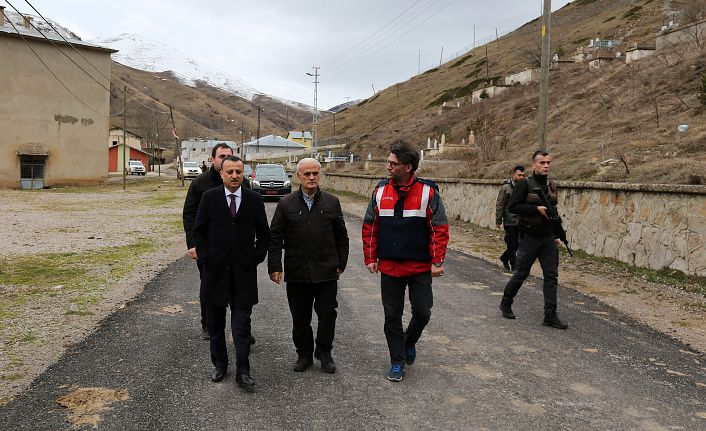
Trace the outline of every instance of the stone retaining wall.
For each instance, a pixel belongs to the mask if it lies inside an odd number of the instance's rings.
[[[559,211],[562,216],[571,247],[596,256],[608,257],[639,266],[654,269],[672,268],[690,274],[706,276],[706,186],[562,182],[557,181],[559,196]],[[485,227],[495,226],[495,203],[501,181],[495,180],[446,179],[437,181],[450,219],[459,219]],[[383,178],[369,176],[328,173],[322,179],[323,189],[346,191],[370,198],[374,186]]]

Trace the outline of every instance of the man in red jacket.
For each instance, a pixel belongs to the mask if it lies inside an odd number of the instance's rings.
[[[381,294],[385,317],[384,329],[392,364],[387,376],[390,381],[402,381],[405,364],[411,365],[416,357],[416,344],[429,320],[433,303],[432,286],[432,277],[442,276],[444,272],[444,261],[449,235],[448,222],[438,188],[434,182],[417,178],[414,174],[419,164],[419,153],[406,143],[398,141],[391,146],[387,164],[390,179],[381,182],[376,186],[365,215],[362,231],[364,262],[371,273],[381,272]],[[407,329],[403,331],[402,318],[404,307],[405,290],[408,285],[412,316]]]

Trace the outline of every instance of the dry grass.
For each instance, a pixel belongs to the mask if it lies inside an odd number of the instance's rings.
[[[691,45],[673,54],[660,53],[629,66],[618,60],[597,71],[589,71],[587,63],[564,66],[552,72],[548,147],[557,158],[555,174],[558,178],[577,180],[695,184],[706,181],[701,174],[706,168],[706,128],[704,124],[704,108],[698,101],[699,77],[706,69],[703,51]],[[398,137],[423,147],[428,137],[437,138],[444,132],[448,143],[458,143],[468,134],[466,124],[481,111],[505,122],[509,145],[490,160],[479,161],[475,156],[452,154],[441,158],[467,161],[467,167],[457,169],[461,177],[504,178],[509,167],[517,163],[527,163],[528,155],[536,148],[538,85],[514,88],[495,98],[473,106],[468,95],[462,96],[470,84],[486,75],[484,59],[486,47],[481,47],[440,67],[382,91],[365,103],[339,113],[336,118],[338,135],[355,153],[383,158],[389,142]],[[670,1],[584,0],[567,5],[554,15],[553,38],[569,54],[592,38],[623,38],[624,50],[634,42],[653,45],[656,32],[670,11]],[[522,50],[537,36],[539,21],[533,21],[488,46],[489,76],[503,76],[526,68],[528,60]],[[447,94],[453,94],[463,107],[437,115],[437,107],[427,107]],[[625,154],[630,170],[629,176],[622,164],[600,167],[596,164],[603,159],[617,158],[618,153]],[[321,137],[331,136],[333,124],[323,123],[320,128]],[[676,126],[680,124],[690,124],[690,130],[683,136],[676,136]],[[446,167],[425,175],[449,177],[451,172]]]

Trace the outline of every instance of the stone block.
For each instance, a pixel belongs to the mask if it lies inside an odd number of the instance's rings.
[[[691,232],[700,233],[706,232],[706,218],[701,217],[696,215],[692,215],[687,218],[687,227]]]
[[[667,248],[662,244],[657,243],[654,248],[648,260],[649,268],[657,270],[661,269],[665,267],[666,260],[666,256]]]
[[[687,247],[689,252],[692,252],[698,248],[703,246],[703,239],[702,234],[698,233],[690,232],[687,235]]]
[[[647,221],[649,218],[650,212],[649,205],[647,201],[643,201],[640,203],[640,207],[639,218],[642,221]]]
[[[688,272],[688,263],[683,259],[678,257],[668,266],[672,269],[678,270],[684,272]]]
[[[602,255],[606,257],[615,258],[618,256],[619,242],[614,238],[610,237],[606,237],[602,249]]]
[[[706,275],[706,249],[702,247],[690,253],[688,263],[689,271],[701,275]]]

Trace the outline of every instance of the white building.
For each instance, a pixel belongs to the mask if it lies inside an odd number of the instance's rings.
[[[299,143],[293,142],[279,136],[273,135],[269,135],[253,140],[244,143],[244,160],[263,160],[275,158],[282,158],[297,155],[308,154],[311,149]]]
[[[202,139],[190,138],[181,142],[181,156],[183,161],[191,161],[196,162],[200,165],[204,161],[209,167],[211,163],[211,156],[212,148],[221,143],[224,143],[230,146],[233,150],[234,155],[240,156],[240,147],[236,142],[224,140]]]

